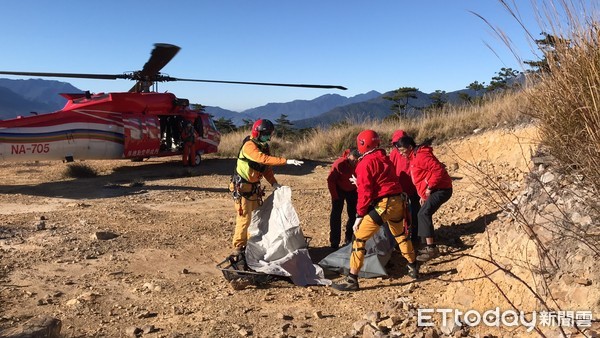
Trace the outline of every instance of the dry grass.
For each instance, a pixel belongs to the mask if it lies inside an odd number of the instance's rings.
[[[546,54],[549,71],[531,76],[532,85],[525,92],[527,99],[526,113],[538,120],[542,143],[550,154],[557,158],[562,166],[587,177],[596,189],[600,189],[600,36],[598,16],[592,8],[582,8],[580,3],[560,0],[546,2],[551,11],[546,10],[542,12],[549,28],[543,30],[556,37],[559,37],[553,51]]]
[[[95,169],[88,165],[84,163],[70,163],[65,169],[63,173],[63,177],[68,178],[88,178],[97,177],[98,173]]]
[[[344,149],[356,145],[356,137],[361,130],[370,129],[377,131],[381,137],[383,146],[387,146],[394,131],[398,129],[402,129],[413,135],[418,142],[430,137],[435,137],[437,142],[451,139],[471,134],[474,130],[494,128],[514,125],[527,121],[527,117],[519,112],[524,97],[523,93],[507,93],[503,95],[488,98],[483,105],[447,106],[442,109],[425,112],[420,118],[416,118],[385,121],[351,121],[326,129],[319,129],[313,130],[301,137],[293,139],[283,139],[274,137],[270,143],[272,154],[289,158],[320,160],[330,160],[340,155]],[[236,157],[247,131],[240,131],[223,135],[219,149],[218,155],[224,157]]]

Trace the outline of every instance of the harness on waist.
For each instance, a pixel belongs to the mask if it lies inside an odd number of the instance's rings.
[[[238,173],[234,173],[231,178],[231,182],[229,188],[232,193],[234,199],[239,199],[243,197],[248,199],[255,194],[259,200],[259,205],[262,205],[262,198],[265,194],[265,189],[261,186],[260,182],[256,182],[252,183],[245,180]]]
[[[409,227],[410,214],[408,211],[408,207],[407,202],[408,198],[406,193],[402,192],[402,193],[386,196],[379,198],[372,203],[369,208],[368,215],[372,218],[374,222],[380,226],[385,223],[381,215],[387,210],[390,198],[397,197],[399,196],[403,205],[403,216],[399,219],[388,219],[388,222],[396,223],[403,222],[404,233],[408,233]],[[379,210],[378,205],[383,199],[387,199],[385,208],[383,210]],[[394,237],[398,237],[403,234],[399,234]]]

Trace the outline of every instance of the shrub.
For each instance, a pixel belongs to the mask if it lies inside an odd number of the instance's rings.
[[[63,177],[70,178],[89,178],[98,176],[98,172],[93,168],[86,164],[82,163],[72,163],[67,165],[63,174]]]

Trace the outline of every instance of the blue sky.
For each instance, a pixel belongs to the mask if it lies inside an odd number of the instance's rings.
[[[475,12],[506,33],[524,60],[533,59],[533,51],[522,29],[497,0],[447,0],[415,1],[385,0],[375,1],[341,0],[191,1],[123,0],[93,1],[67,0],[11,0],[2,3],[0,70],[15,71],[119,74],[128,71],[140,70],[148,59],[154,43],[171,43],[183,48],[162,71],[172,77],[218,80],[323,84],[348,86],[347,91],[182,82],[160,84],[159,88],[196,103],[239,111],[273,102],[287,102],[297,99],[312,99],[324,94],[335,93],[348,97],[374,90],[382,93],[402,87],[415,87],[427,93],[437,90],[452,91],[462,89],[475,80],[487,83],[503,67],[523,70],[517,60],[486,23],[471,12]],[[124,80],[56,79],[93,92],[126,91],[134,84]],[[541,30],[525,0],[518,4],[529,30],[537,36]]]

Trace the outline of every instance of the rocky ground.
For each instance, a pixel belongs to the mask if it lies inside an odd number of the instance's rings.
[[[432,337],[446,333],[446,328],[420,328],[416,326],[415,308],[433,308],[451,283],[457,265],[484,231],[489,220],[498,210],[478,197],[481,187],[466,173],[469,163],[485,162],[493,166],[493,173],[506,184],[509,195],[519,189],[527,166],[528,149],[535,144],[535,132],[531,127],[483,133],[435,147],[435,152],[447,165],[454,180],[454,197],[435,214],[443,256],[423,266],[421,279],[415,282],[405,275],[404,263],[398,254],[393,256],[388,278],[362,279],[360,292],[340,293],[326,286],[298,287],[285,280],[277,280],[261,286],[233,290],[217,266],[231,251],[230,242],[234,226],[233,201],[227,189],[234,159],[205,158],[199,168],[183,168],[177,158],[152,159],[139,163],[124,161],[86,161],[101,174],[96,178],[64,179],[65,164],[57,162],[23,163],[2,163],[0,170],[0,336],[14,336],[29,320],[44,316],[59,319],[62,324],[61,335],[65,337],[122,336],[175,337],[301,337],[403,336]],[[305,236],[311,237],[309,252],[315,263],[331,252],[328,245],[329,196],[325,181],[331,162],[306,160],[302,167],[278,167],[275,172],[279,182],[292,187],[294,204]],[[487,334],[486,328],[472,328],[452,335],[474,336]],[[341,276],[328,273],[327,277],[336,280]]]

